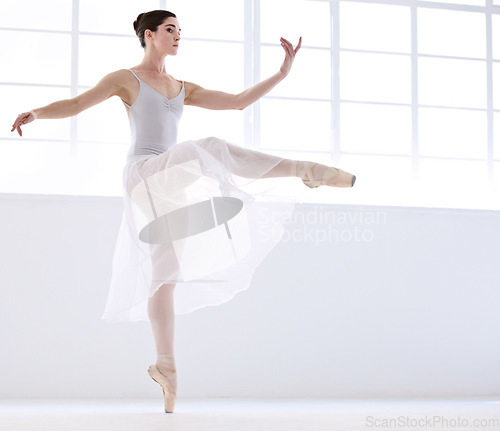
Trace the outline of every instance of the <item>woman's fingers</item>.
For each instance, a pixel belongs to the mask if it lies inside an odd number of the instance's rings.
[[[283,38],[281,38],[281,43],[282,45],[291,56],[295,55],[300,48],[301,47],[302,37],[300,37],[296,48],[294,49],[292,44],[287,40]]]
[[[12,128],[11,132],[12,132],[17,129],[18,133],[22,136],[21,132],[20,131],[19,124],[19,120],[16,120],[13,125]]]
[[[15,130],[17,127],[19,120],[19,116],[15,121],[12,126],[12,128],[11,132]]]
[[[295,53],[296,54],[299,49],[300,49],[302,40],[302,37],[300,37],[297,46],[294,51]]]
[[[18,133],[21,137],[22,135],[21,125],[26,125],[29,121],[30,113],[28,112],[29,113],[24,113],[19,115],[13,124],[11,132],[15,131],[16,129]]]
[[[281,38],[281,43],[284,48],[287,52],[287,53],[291,55],[293,50],[293,47],[290,42],[283,38]]]

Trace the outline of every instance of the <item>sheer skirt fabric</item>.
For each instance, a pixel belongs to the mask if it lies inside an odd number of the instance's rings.
[[[290,194],[280,193],[278,183],[282,186],[292,180],[284,178],[264,178],[283,158],[240,147],[217,138],[212,137],[176,144],[160,155],[135,156],[126,163],[123,173],[123,200],[124,210],[113,259],[113,271],[108,299],[102,319],[109,321],[147,321],[147,301],[164,283],[175,284],[175,314],[186,314],[203,307],[223,304],[249,287],[253,273],[267,255],[281,239],[285,224],[295,208],[295,200]]]

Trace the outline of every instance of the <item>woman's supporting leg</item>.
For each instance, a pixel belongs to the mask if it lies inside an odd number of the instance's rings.
[[[161,373],[165,375],[169,380],[175,389],[177,386],[177,379],[174,352],[174,333],[175,325],[174,302],[174,292],[175,284],[163,284],[148,301],[148,313],[155,343],[157,355],[157,359],[156,363]]]

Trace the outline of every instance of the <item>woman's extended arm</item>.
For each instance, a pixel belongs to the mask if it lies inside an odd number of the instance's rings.
[[[302,39],[300,38],[295,50],[292,44],[285,39],[281,38],[281,44],[285,52],[285,59],[279,71],[274,75],[239,94],[231,94],[219,91],[206,90],[202,87],[192,83],[186,83],[186,93],[185,104],[209,109],[220,110],[238,109],[242,110],[262,97],[272,89],[283,79],[287,76],[290,70],[296,54],[300,48]]]
[[[22,132],[21,127],[37,119],[53,119],[71,117],[105,100],[114,95],[121,95],[123,88],[121,84],[123,73],[122,71],[117,71],[109,74],[104,77],[91,89],[71,99],[60,100],[43,107],[19,114],[12,127],[11,132],[15,130],[22,136]]]

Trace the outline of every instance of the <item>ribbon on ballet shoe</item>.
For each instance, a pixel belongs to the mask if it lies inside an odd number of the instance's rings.
[[[321,185],[334,186],[332,187],[338,186],[337,187],[342,185],[337,184],[336,178],[340,176],[340,170],[334,167],[326,167],[324,171],[321,179],[314,179],[311,171],[311,179],[303,180],[304,184],[311,188],[316,188]]]
[[[303,180],[309,181],[314,180],[314,175],[313,170],[317,163],[305,161],[299,161],[293,160],[291,164],[291,175],[301,178]]]

